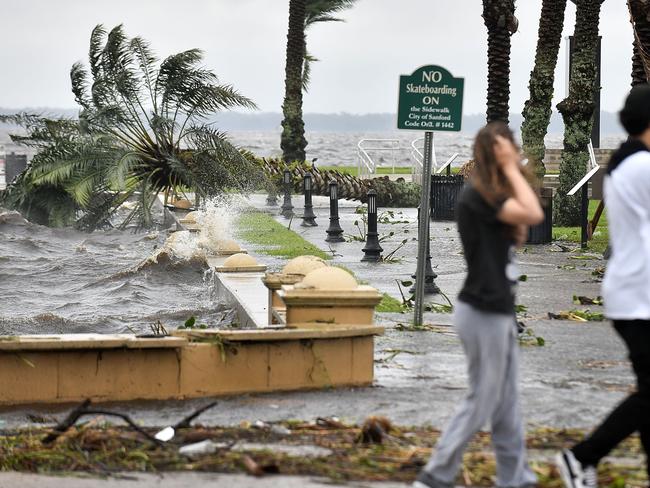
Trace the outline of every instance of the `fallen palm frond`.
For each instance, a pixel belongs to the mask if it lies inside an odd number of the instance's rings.
[[[0,469],[33,472],[86,472],[100,475],[128,471],[151,472],[180,471],[247,472],[259,475],[274,471],[287,475],[321,476],[336,480],[412,481],[427,460],[440,435],[438,430],[428,427],[408,427],[392,425],[386,418],[377,417],[365,424],[368,444],[363,444],[364,426],[348,425],[336,419],[320,419],[315,422],[283,422],[284,429],[260,429],[247,425],[236,427],[197,427],[177,430],[173,443],[152,443],[128,428],[95,423],[72,426],[52,444],[44,445],[40,442],[47,429],[33,429],[8,433],[0,437]],[[573,444],[583,438],[584,431],[547,428],[539,428],[528,433],[527,443],[533,468],[540,478],[539,486],[545,488],[560,488],[562,484],[552,463],[548,462],[548,453]],[[629,488],[647,486],[639,437],[632,437],[621,444],[600,468],[600,482],[604,487],[623,479]],[[470,443],[464,461],[463,475],[459,477],[458,484],[464,485],[466,478],[474,486],[494,486],[495,462],[490,446],[489,433],[478,433]],[[293,455],[264,448],[264,445],[317,446],[328,450],[327,456]],[[178,445],[198,442],[211,439],[217,451],[188,458],[178,453]],[[151,436],[158,429],[146,429]],[[252,443],[262,447],[249,448]],[[373,443],[380,438],[381,444]]]
[[[583,310],[579,310],[575,310],[565,311],[561,311],[557,313],[548,312],[548,316],[550,319],[561,320],[566,320],[578,322],[600,321],[604,321],[606,316],[601,312],[592,312],[588,309]]]

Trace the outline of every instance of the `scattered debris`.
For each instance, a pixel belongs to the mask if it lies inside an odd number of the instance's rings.
[[[101,409],[90,408],[92,402],[88,399],[71,411],[69,415],[61,422],[55,426],[53,430],[41,440],[44,445],[51,444],[75,424],[80,417],[87,415],[105,415],[118,417],[125,421],[132,429],[141,434],[150,441],[156,444],[163,444],[157,439],[133,422],[129,416],[125,414],[117,413]]]
[[[578,250],[579,248],[575,246],[570,247],[556,242],[553,244],[558,247],[560,251],[555,251],[551,249],[552,252],[573,252]]]
[[[218,444],[209,439],[203,441],[182,446],[179,450],[179,454],[190,458],[194,458],[206,454],[212,454],[220,448],[226,447],[226,444]]]
[[[169,336],[169,335],[166,329],[160,320],[155,320],[157,321],[152,324],[150,324],[150,328],[154,336],[161,337]]]
[[[366,419],[362,427],[361,432],[358,438],[358,442],[365,444],[382,444],[386,435],[388,435],[392,429],[392,424],[389,419],[383,416],[371,416]]]
[[[591,298],[586,296],[581,296],[573,295],[573,303],[577,305],[603,305],[603,299],[600,295],[595,298]]]
[[[557,267],[558,269],[569,270],[575,270],[576,268],[576,266],[574,265],[570,265],[567,264],[563,265],[558,265]]]
[[[47,445],[51,444],[73,427],[79,418],[88,415],[101,415],[118,417],[128,424],[129,427],[153,443],[160,446],[166,442],[158,437],[168,437],[171,429],[171,440],[175,431],[181,428],[186,428],[190,426],[191,421],[206,410],[215,406],[218,402],[213,402],[198,409],[180,421],[173,427],[168,427],[160,431],[155,435],[150,434],[149,432],[136,424],[128,415],[120,413],[92,407],[90,399],[87,399],[72,410],[65,419],[56,425],[42,440],[42,444]]]
[[[277,464],[273,463],[269,463],[261,465],[254,460],[248,455],[244,455],[242,458],[242,463],[244,467],[249,474],[253,476],[259,477],[268,474],[279,474],[279,468]]]
[[[318,457],[300,455],[298,450],[278,452],[268,446],[268,431],[241,427],[202,427],[188,429],[182,433],[184,439],[208,439],[217,446],[216,453],[200,454],[190,460],[176,449],[145,443],[128,428],[101,423],[87,423],[73,426],[55,442],[44,446],[40,441],[47,429],[37,428],[4,433],[0,443],[0,470],[49,473],[62,472],[81,472],[104,476],[117,472],[144,472],[195,471],[229,473],[245,472],[259,476],[280,471],[286,475],[319,476],[342,482],[348,480],[412,482],[440,436],[439,430],[429,427],[401,427],[383,424],[377,420],[369,422],[367,432],[377,434],[381,428],[382,444],[361,443],[362,426],[344,424],[336,418],[322,419],[312,422],[291,421],[280,423],[293,433],[279,443],[285,446],[312,446],[328,450],[329,454]],[[583,439],[584,431],[575,429],[537,428],[527,433],[527,442],[533,470],[538,474],[540,488],[559,488],[562,484],[547,454]],[[638,436],[632,436],[615,449],[599,468],[600,483],[604,486],[623,486],[621,479],[628,488],[647,487],[645,468],[641,461],[642,447]],[[490,447],[490,433],[480,432],[470,442],[463,458],[463,472],[469,473],[472,487],[494,487],[495,459]],[[262,447],[251,452],[232,450],[234,444],[252,447]],[[602,387],[615,388],[621,386],[610,384]]]
[[[46,416],[38,414],[34,414],[30,413],[26,415],[26,416],[29,421],[33,423],[44,424],[53,423],[57,423],[57,419],[51,416]]]
[[[598,267],[592,271],[592,275],[602,279],[604,276],[605,271],[605,267],[603,266]]]
[[[536,346],[543,347],[546,343],[544,338],[536,335],[533,329],[522,322],[518,320],[517,324],[518,330],[518,337],[520,345],[532,346]]]
[[[605,315],[601,312],[592,312],[588,309],[583,310],[579,310],[575,310],[565,311],[561,311],[557,313],[548,312],[549,319],[562,320],[568,320],[578,322],[601,321],[605,320]]]
[[[163,442],[167,442],[171,440],[174,436],[175,435],[175,431],[173,427],[167,427],[163,429],[156,433],[154,437],[158,440]]]
[[[517,304],[516,306],[515,304],[515,313],[519,315],[526,315],[528,311],[528,307],[525,305],[521,304]]]

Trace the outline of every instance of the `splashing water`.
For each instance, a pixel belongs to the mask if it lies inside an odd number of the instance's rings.
[[[168,232],[136,233],[114,230],[83,233],[70,228],[54,229],[30,223],[17,213],[0,210],[0,334],[63,333],[98,332],[103,333],[148,332],[150,324],[160,320],[168,330],[173,330],[191,316],[195,316],[197,321],[212,326],[226,326],[232,319],[232,312],[218,302],[212,273],[206,270],[204,249],[199,248],[196,237],[187,232],[176,233],[171,243],[165,241]],[[223,211],[210,218],[213,213],[206,213],[208,220],[231,211]]]

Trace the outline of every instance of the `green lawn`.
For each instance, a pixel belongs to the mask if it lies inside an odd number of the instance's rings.
[[[288,259],[307,254],[316,256],[326,259],[331,259],[331,256],[307,241],[299,235],[278,222],[271,215],[256,211],[241,214],[237,223],[237,235],[248,242],[262,246],[261,252],[270,255],[283,257]],[[299,225],[298,220],[294,219],[291,225]]]
[[[607,246],[608,242],[608,224],[605,210],[601,215],[596,231],[592,240],[588,241],[588,248],[593,251],[598,252],[603,252]],[[553,226],[553,240],[565,240],[580,243],[581,237],[581,227],[565,227]],[[589,221],[592,218],[600,201],[598,200],[590,200],[589,205]]]

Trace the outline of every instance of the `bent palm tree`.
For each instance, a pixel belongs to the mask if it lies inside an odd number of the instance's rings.
[[[254,103],[227,85],[220,84],[214,74],[200,66],[203,54],[197,48],[170,56],[159,63],[146,41],[138,37],[128,39],[120,25],[108,32],[99,24],[90,35],[89,71],[80,63],[75,63],[70,71],[72,90],[81,109],[78,121],[55,121],[27,115],[14,116],[13,120],[27,128],[28,136],[14,139],[39,150],[28,169],[7,193],[6,199],[16,207],[42,222],[54,225],[69,224],[80,210],[84,214],[77,222],[80,227],[91,229],[106,223],[124,201],[137,196],[137,205],[122,221],[123,226],[135,220],[144,227],[152,223],[151,208],[159,192],[187,186],[204,196],[213,195],[227,188],[243,191],[260,172],[258,167],[242,156],[223,134],[206,122],[206,117],[220,110],[236,107],[255,108]],[[60,204],[51,212],[46,211],[54,195]]]

